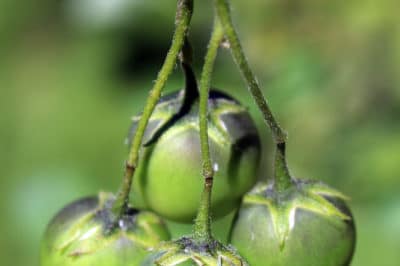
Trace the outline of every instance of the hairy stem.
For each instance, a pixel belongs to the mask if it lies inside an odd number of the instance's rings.
[[[198,212],[195,222],[194,231],[194,236],[196,240],[204,240],[206,241],[212,238],[211,231],[211,216],[210,212],[211,204],[211,197],[214,173],[211,160],[209,148],[208,129],[208,103],[209,91],[211,80],[211,76],[219,46],[223,38],[223,32],[222,27],[218,21],[216,21],[213,30],[209,43],[201,76],[200,83],[199,123],[200,127],[200,132],[201,150],[203,166],[204,187]]]
[[[274,181],[274,185],[277,190],[277,191],[281,192],[285,190],[291,186],[292,184],[292,180],[286,161],[286,153],[285,155],[286,144],[284,143],[279,143],[281,144],[277,144],[275,152],[274,175],[275,180]]]
[[[112,210],[116,217],[117,222],[126,210],[128,204],[132,181],[139,157],[139,151],[141,146],[144,133],[151,115],[155,107],[161,96],[162,90],[176,63],[178,55],[182,48],[188,31],[193,10],[193,0],[178,0],[175,22],[175,30],[171,46],[165,59],[164,63],[150,92],[131,145],[130,151],[126,165],[123,183],[117,195],[117,197],[113,205]]]
[[[278,190],[282,190],[291,185],[291,179],[287,165],[285,156],[286,132],[280,127],[271,110],[256,78],[250,67],[241,45],[238,35],[233,25],[228,0],[214,0],[215,5],[218,17],[220,20],[224,30],[225,36],[227,38],[232,55],[244,79],[253,98],[263,115],[265,121],[271,130],[276,147],[275,160],[275,184]]]
[[[248,86],[248,88],[256,103],[263,115],[264,119],[271,129],[275,143],[284,143],[286,140],[286,134],[276,120],[261,90],[258,82],[250,67],[242,48],[238,35],[233,25],[231,17],[229,5],[227,0],[214,0],[218,16],[222,24],[224,30],[225,36],[228,40],[233,57],[238,67]]]

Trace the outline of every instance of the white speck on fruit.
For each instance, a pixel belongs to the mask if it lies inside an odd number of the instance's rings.
[[[294,228],[295,224],[295,215],[296,209],[294,208],[290,211],[289,218],[289,230],[292,230]]]
[[[126,230],[127,229],[125,224],[124,220],[120,219],[122,220],[119,220],[118,225],[119,223],[119,227],[123,230]]]
[[[217,172],[219,171],[219,167],[218,163],[214,163],[213,165],[213,169],[216,173]]]
[[[96,233],[99,228],[100,227],[95,227],[91,229],[82,235],[79,239],[80,240],[84,240],[89,238]]]

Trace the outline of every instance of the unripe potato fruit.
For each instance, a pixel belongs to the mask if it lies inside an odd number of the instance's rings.
[[[150,119],[144,138],[152,143],[141,150],[141,157],[133,185],[135,196],[141,198],[149,208],[162,216],[175,221],[191,223],[197,212],[203,187],[202,162],[200,147],[198,109],[198,101],[193,102],[189,111],[171,124],[171,118],[180,110],[183,100],[183,91],[163,98],[156,107]],[[219,92],[211,91],[208,103],[209,111],[209,121],[208,128],[210,152],[215,172],[212,199],[212,209],[213,217],[217,218],[227,214],[240,204],[240,198],[257,182],[257,173],[260,156],[260,140],[254,123],[246,109],[233,99]],[[140,116],[134,118],[131,133],[131,138],[135,132]],[[164,126],[169,123],[168,127]]]
[[[48,226],[42,241],[40,259],[41,266],[139,266],[143,260],[149,253],[149,249],[153,247],[163,240],[167,240],[170,238],[168,230],[161,219],[151,212],[143,212],[131,209],[119,220],[117,227],[108,232],[111,215],[108,209],[110,203],[114,199],[111,194],[100,193],[100,197],[90,197],[78,200],[68,205],[55,216]]]
[[[304,266],[334,266],[349,265],[354,251],[355,243],[355,227],[351,213],[345,202],[344,197],[338,192],[318,182],[296,180],[292,188],[283,192],[278,192],[271,186],[258,186],[250,193],[245,196],[232,231],[231,242],[251,266],[285,266],[289,265]]]

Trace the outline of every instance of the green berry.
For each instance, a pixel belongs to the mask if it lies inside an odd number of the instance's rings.
[[[202,163],[200,148],[198,111],[198,99],[183,113],[181,112],[184,99],[184,91],[164,97],[158,104],[151,117],[143,139],[147,145],[141,150],[141,158],[134,181],[134,194],[143,200],[148,207],[162,216],[178,222],[192,222],[198,210],[201,193],[204,181],[201,173]],[[212,204],[213,217],[217,218],[225,215],[239,206],[241,197],[256,183],[260,154],[260,140],[254,123],[246,109],[230,97],[216,91],[211,91],[209,101],[209,137],[210,151],[215,171]],[[134,133],[140,116],[134,118],[131,133],[130,140]]]
[[[346,197],[339,192],[319,182],[307,181],[292,178],[290,187],[280,192],[272,185],[259,185],[245,196],[231,233],[231,242],[238,250],[241,255],[253,266],[284,266],[288,265],[305,266],[328,266],[349,265],[354,251],[355,243],[355,227],[351,212],[345,203]]]
[[[170,236],[168,231],[162,220],[153,213],[144,211],[144,212],[133,209],[129,209],[118,222],[117,226],[113,227],[111,223],[113,217],[110,208],[114,198],[111,194],[100,193],[98,197],[91,197],[78,200],[70,204],[60,211],[53,219],[48,226],[42,241],[40,258],[41,266],[134,266],[139,265],[142,261],[149,253],[149,249],[155,246],[162,240],[168,240]]]

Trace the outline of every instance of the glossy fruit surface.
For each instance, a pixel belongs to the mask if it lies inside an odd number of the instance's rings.
[[[251,192],[245,196],[231,234],[231,242],[238,250],[241,255],[253,266],[267,266],[271,265],[278,266],[290,265],[303,266],[330,266],[349,265],[352,257],[355,245],[355,228],[352,216],[349,209],[345,203],[343,195],[321,183],[293,179],[294,185],[284,192],[277,192],[272,185],[259,185]]]
[[[117,227],[110,232],[106,233],[109,226],[110,216],[106,206],[114,199],[111,194],[100,193],[98,197],[91,197],[82,199],[72,203],[64,208],[55,216],[48,226],[42,241],[40,259],[41,266],[132,266],[139,265],[148,254],[148,250],[158,244],[160,241],[169,239],[169,233],[166,227],[160,218],[154,214],[149,212],[140,212],[131,208],[120,220]]]
[[[185,113],[179,117],[175,114],[180,112],[183,100],[183,91],[162,98],[156,107],[145,133],[144,141],[151,144],[146,146],[141,152],[141,161],[136,173],[133,186],[136,196],[142,198],[148,207],[162,216],[178,222],[192,222],[197,212],[203,183],[199,133],[198,108],[198,101],[195,101]],[[209,101],[209,135],[210,151],[215,171],[212,201],[213,216],[217,218],[228,213],[240,204],[240,198],[256,183],[260,154],[260,142],[255,124],[246,109],[233,99],[219,92],[211,91]],[[131,136],[135,131],[139,117],[135,116],[131,132]]]

